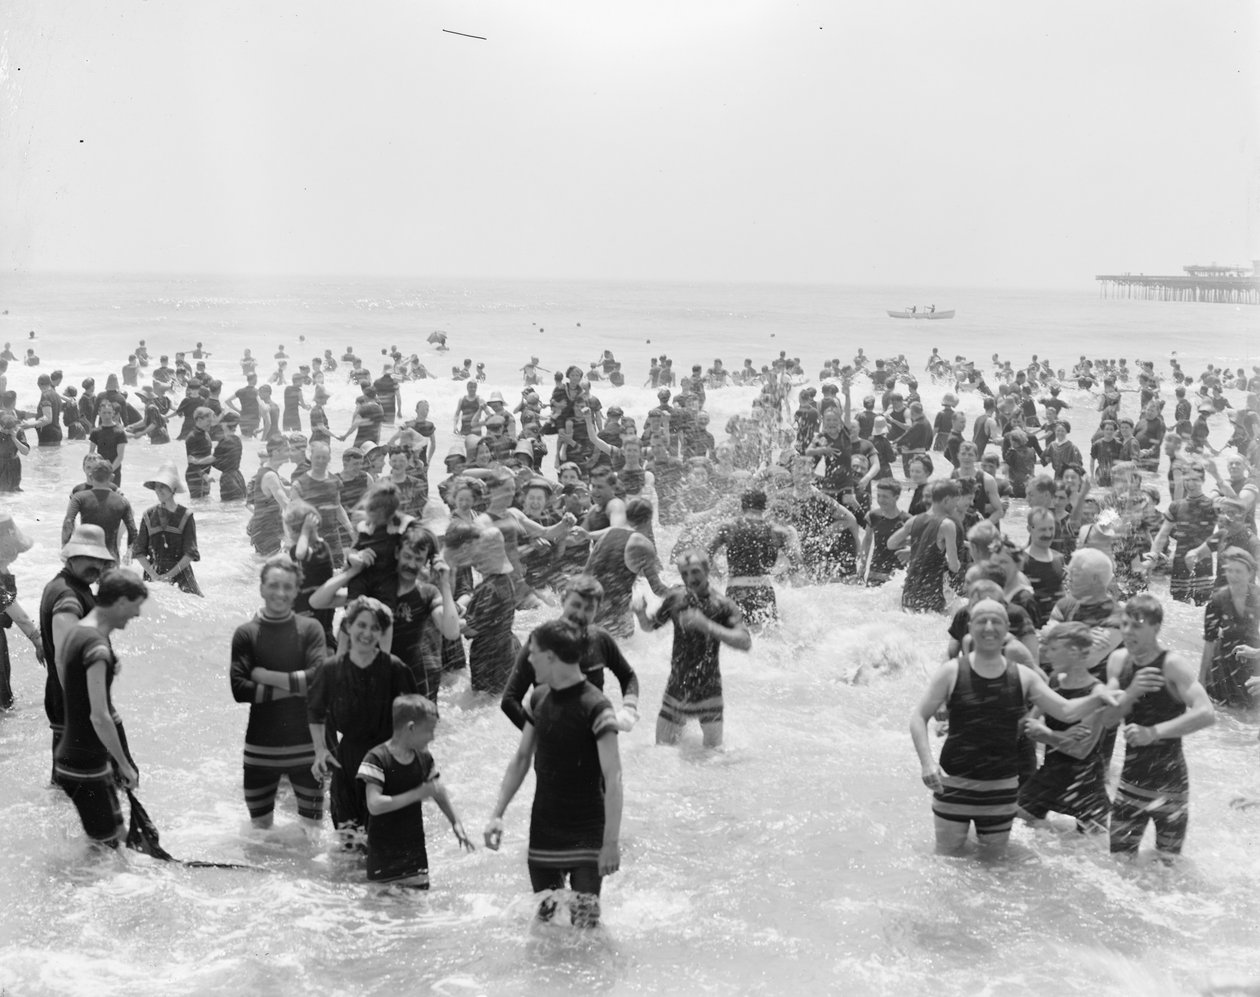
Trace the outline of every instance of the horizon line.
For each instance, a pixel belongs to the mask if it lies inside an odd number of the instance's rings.
[[[1091,273],[1087,283],[1073,284],[951,283],[947,284],[907,281],[903,283],[879,282],[860,283],[803,278],[759,277],[669,277],[493,275],[389,273],[385,272],[283,271],[270,272],[221,270],[189,271],[74,269],[38,269],[13,267],[8,270],[8,277],[93,278],[121,278],[162,280],[235,279],[268,280],[364,280],[504,282],[519,283],[593,283],[703,285],[766,285],[885,289],[903,289],[911,285],[926,290],[968,289],[973,290],[1082,290],[1094,288],[1095,278]]]

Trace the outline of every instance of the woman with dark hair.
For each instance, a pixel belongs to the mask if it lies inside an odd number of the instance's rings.
[[[380,649],[382,635],[394,624],[392,611],[376,599],[360,596],[349,603],[344,617],[350,638],[346,651],[328,660],[316,673],[307,695],[307,712],[316,759],[311,771],[321,780],[331,774],[330,807],[334,828],[358,832],[366,828],[368,817],[363,785],[355,778],[364,756],[375,746],[389,740],[392,733],[392,703],[398,695],[417,693],[415,679],[400,659]]]

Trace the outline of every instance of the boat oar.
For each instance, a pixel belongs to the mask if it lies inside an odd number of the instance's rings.
[[[130,822],[126,840],[127,847],[162,861],[176,862],[187,867],[263,871],[262,867],[237,863],[215,862],[177,859],[161,846],[159,832],[148,813],[132,791],[128,790],[127,795],[130,806]]]

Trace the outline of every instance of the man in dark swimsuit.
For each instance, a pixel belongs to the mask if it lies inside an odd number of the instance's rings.
[[[746,621],[755,627],[778,619],[776,598],[770,574],[781,552],[786,552],[793,563],[800,563],[800,555],[794,535],[788,527],[765,522],[766,496],[764,491],[752,490],[741,495],[741,517],[721,525],[707,548],[710,560],[720,548],[725,548],[729,572],[725,594],[738,605]]]
[[[45,710],[53,733],[52,744],[54,755],[61,739],[65,723],[65,704],[57,664],[69,632],[95,605],[95,597],[90,587],[100,578],[103,571],[115,565],[113,555],[106,544],[104,531],[98,526],[80,524],[60,551],[65,565],[60,573],[45,586],[40,604],[40,631],[47,671],[45,690]]]
[[[1157,850],[1163,857],[1180,854],[1188,826],[1189,780],[1181,743],[1183,736],[1214,724],[1215,716],[1210,699],[1198,679],[1198,669],[1184,657],[1158,643],[1164,612],[1157,598],[1145,592],[1131,597],[1123,608],[1121,627],[1124,647],[1115,651],[1108,660],[1107,677],[1110,688],[1122,691],[1118,714],[1124,718],[1125,759],[1113,804],[1110,833],[1110,852],[1136,855],[1148,820],[1155,824]]]
[[[642,603],[635,604],[635,613],[643,630],[651,631],[673,622],[674,633],[670,673],[657,723],[656,740],[658,744],[676,744],[687,720],[693,717],[700,722],[705,747],[714,748],[722,745],[724,705],[719,664],[719,648],[724,644],[746,651],[751,647],[752,639],[738,606],[730,599],[711,590],[709,582],[710,567],[706,554],[689,550],[676,560],[684,588],[671,590],[654,615],[648,616]]]

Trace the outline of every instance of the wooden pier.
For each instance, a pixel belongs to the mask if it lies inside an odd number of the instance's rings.
[[[1260,259],[1249,266],[1188,265],[1183,268],[1184,274],[1167,276],[1136,274],[1095,275],[1100,287],[1100,297],[1110,297],[1170,301],[1203,302],[1260,305]]]

